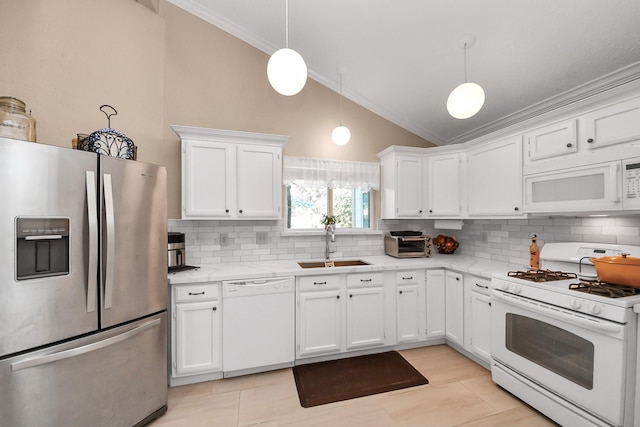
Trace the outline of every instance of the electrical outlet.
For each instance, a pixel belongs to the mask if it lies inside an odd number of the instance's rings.
[[[229,239],[228,234],[224,233],[221,233],[220,236],[220,246],[227,246],[229,243]]]
[[[257,232],[256,235],[256,243],[259,244],[264,244],[268,243],[268,233],[266,232]]]

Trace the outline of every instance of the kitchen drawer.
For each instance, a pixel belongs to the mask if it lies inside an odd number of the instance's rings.
[[[413,270],[414,271],[405,271],[397,272],[396,275],[396,284],[398,285],[411,284],[417,284],[418,280],[418,276],[417,271]]]
[[[357,288],[378,286],[382,286],[384,281],[383,278],[384,274],[380,272],[381,273],[367,273],[347,274],[347,288]]]
[[[336,274],[334,275],[310,276],[298,277],[298,288],[300,292],[309,291],[323,290],[336,289],[340,289],[340,281],[341,275]]]
[[[213,283],[202,283],[204,284],[182,285],[174,285],[174,293],[175,303],[197,301],[202,301],[218,299],[220,296],[220,285]]]
[[[490,295],[490,284],[492,282],[488,279],[476,277],[471,277],[471,288],[473,292],[477,292],[486,295]]]

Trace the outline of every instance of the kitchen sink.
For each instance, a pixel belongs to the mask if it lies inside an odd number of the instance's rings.
[[[298,265],[303,268],[314,268],[337,267],[357,266],[366,265],[370,265],[370,263],[360,260],[337,260],[335,261],[318,261],[302,262],[298,262]]]

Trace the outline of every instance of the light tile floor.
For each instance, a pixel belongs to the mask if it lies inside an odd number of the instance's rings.
[[[492,426],[526,427],[557,426],[553,422],[494,384],[489,371],[447,346],[440,345],[399,352],[429,380],[429,384],[401,390],[309,408],[300,407],[292,370],[288,369],[170,388],[169,395],[168,412],[149,426],[153,427],[258,426],[262,427],[307,426],[355,427],[402,426],[438,427],[457,426]]]

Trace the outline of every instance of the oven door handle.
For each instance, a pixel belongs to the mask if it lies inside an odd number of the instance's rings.
[[[602,332],[613,333],[618,333],[622,331],[623,326],[607,322],[590,320],[560,311],[549,309],[537,303],[535,304],[524,301],[519,296],[507,296],[500,292],[493,290],[491,297],[507,304],[519,307],[535,313],[539,313],[552,318],[570,323],[577,326],[592,330],[598,330]]]

